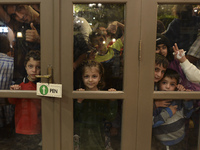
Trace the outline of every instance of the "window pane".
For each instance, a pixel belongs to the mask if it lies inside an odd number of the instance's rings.
[[[152,137],[152,150],[164,150],[168,149],[173,150],[197,150],[198,146],[199,123],[199,119],[200,113],[198,108],[199,106],[199,100],[173,100],[169,101],[163,100],[154,100],[153,120]]]
[[[198,71],[199,65],[200,54],[199,43],[200,38],[199,36],[200,22],[199,9],[199,5],[195,4],[176,4],[178,5],[170,4],[159,4],[158,7],[157,27],[156,48],[156,53],[163,55],[167,59],[169,63],[163,62],[159,62],[158,67],[161,65],[161,70],[168,68],[175,70],[180,76],[179,83],[183,85],[187,89],[194,91],[200,91],[200,87],[199,82],[200,82],[199,73],[199,69]],[[157,80],[154,81],[157,83],[159,79],[163,75],[158,69],[158,73],[155,72],[155,76],[157,76]]]
[[[41,100],[39,99],[15,98],[10,99],[4,98],[0,98],[0,137],[1,149],[9,150],[14,149],[27,149],[42,150],[42,146],[41,127]]]
[[[76,100],[74,100],[74,149],[100,149],[105,150],[105,149],[109,150],[113,149],[114,150],[120,150],[121,144],[121,127],[122,105],[122,100],[98,100],[100,99],[94,100],[83,100],[80,104],[80,99]]]
[[[0,7],[0,90],[36,90],[36,83],[40,80],[34,75],[39,75],[41,70],[40,65],[40,4],[21,4],[1,4]],[[0,98],[0,135],[1,149],[42,149],[41,140],[41,100],[39,99],[16,98],[14,99]]]
[[[81,64],[88,60],[94,60],[101,63],[103,65],[105,72],[104,74],[105,86],[102,90],[107,90],[110,88],[114,88],[118,90],[122,90],[123,89],[122,85],[123,81],[123,56],[124,48],[123,50],[124,44],[123,46],[124,40],[124,4],[112,4],[92,3],[88,4],[73,4],[74,26],[74,61],[73,65],[74,73],[74,90],[81,88],[84,88],[84,86],[81,82],[82,78],[81,69]]]

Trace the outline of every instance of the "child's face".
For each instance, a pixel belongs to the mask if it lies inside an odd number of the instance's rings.
[[[164,44],[160,44],[156,46],[156,53],[158,53],[166,57],[167,55],[167,46]]]
[[[177,86],[177,82],[175,78],[165,77],[160,81],[159,86],[159,90],[162,91],[175,91]]]
[[[154,82],[156,82],[160,81],[163,77],[166,70],[166,68],[164,68],[162,64],[156,64],[155,67]]]
[[[35,75],[39,75],[40,73],[40,61],[39,60],[35,60],[31,57],[29,61],[27,63],[25,68],[29,77],[29,79],[32,79],[30,80],[35,81],[36,79]]]
[[[85,71],[82,77],[83,78],[83,82],[86,88],[86,90],[94,91],[98,90],[98,87],[97,86],[101,78],[100,74],[99,73],[99,69],[96,67],[87,67],[86,66]]]
[[[100,54],[105,54],[107,52],[106,41],[104,37],[105,36],[98,36],[94,38],[93,37],[92,43],[93,47],[95,47]]]

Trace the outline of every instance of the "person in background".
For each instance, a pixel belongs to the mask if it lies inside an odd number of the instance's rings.
[[[176,43],[178,44],[180,48],[185,50],[187,54],[192,44],[196,39],[198,34],[198,30],[200,27],[200,17],[198,16],[194,16],[193,13],[193,7],[191,4],[187,4],[183,5],[184,4],[178,4],[180,5],[175,5],[173,9],[175,16],[177,16],[168,26],[166,31],[164,34],[169,40],[170,41],[170,45],[171,47]]]
[[[10,43],[6,35],[0,34],[0,90],[7,90],[9,89],[11,84],[12,84],[13,76],[14,65],[14,61],[13,57],[9,57],[7,54],[10,50]],[[7,132],[10,131],[7,129],[12,129],[14,130],[13,122],[14,122],[13,118],[14,114],[14,106],[10,104],[9,103],[7,99],[8,98],[0,98],[0,137],[6,137],[10,136],[11,133]]]

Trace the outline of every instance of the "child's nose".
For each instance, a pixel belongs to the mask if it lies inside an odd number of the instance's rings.
[[[33,70],[34,73],[36,71],[36,67],[33,67],[32,71]]]
[[[171,86],[168,84],[166,84],[166,88],[169,88]]]

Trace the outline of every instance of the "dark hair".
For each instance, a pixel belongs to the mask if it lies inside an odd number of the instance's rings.
[[[181,4],[179,5],[175,5],[173,8],[174,15],[176,15],[179,19],[184,20],[190,20],[192,17],[193,6],[188,4],[185,5]]]
[[[40,61],[40,51],[38,50],[32,50],[30,51],[29,51],[25,57],[24,66],[26,66],[27,62],[31,59],[29,58],[33,58],[35,60]]]
[[[0,52],[3,53],[7,54],[11,49],[10,47],[10,43],[6,35],[2,34],[0,34]]]
[[[156,52],[155,61],[156,66],[157,65],[161,65],[165,68],[167,68],[169,64],[168,60],[163,56],[164,55],[158,54]]]
[[[166,57],[169,62],[171,62],[173,59],[174,61],[173,50],[171,46],[170,42],[167,37],[163,35],[158,33],[157,35],[156,42],[156,48],[159,44],[163,44],[167,46],[167,56]]]
[[[99,29],[97,29],[91,33],[89,37],[89,39],[90,45],[92,43],[94,38],[101,36],[103,36],[106,40],[106,35],[104,35],[104,33]]]
[[[161,33],[160,34],[164,32],[165,31],[165,27],[164,23],[160,20],[157,20],[157,33]]]
[[[177,73],[178,72],[172,69],[168,68],[167,70],[166,68],[166,71],[163,77],[163,78],[168,77],[172,79],[173,77],[177,82],[178,85],[180,78],[180,75]]]
[[[101,78],[98,85],[97,84],[98,89],[103,89],[105,85],[104,78],[104,70],[103,65],[99,62],[97,62],[93,60],[89,60],[87,61],[82,64],[81,77],[82,77],[85,71],[86,66],[87,67],[91,67],[89,68],[93,67],[97,67],[99,71],[100,76]]]

